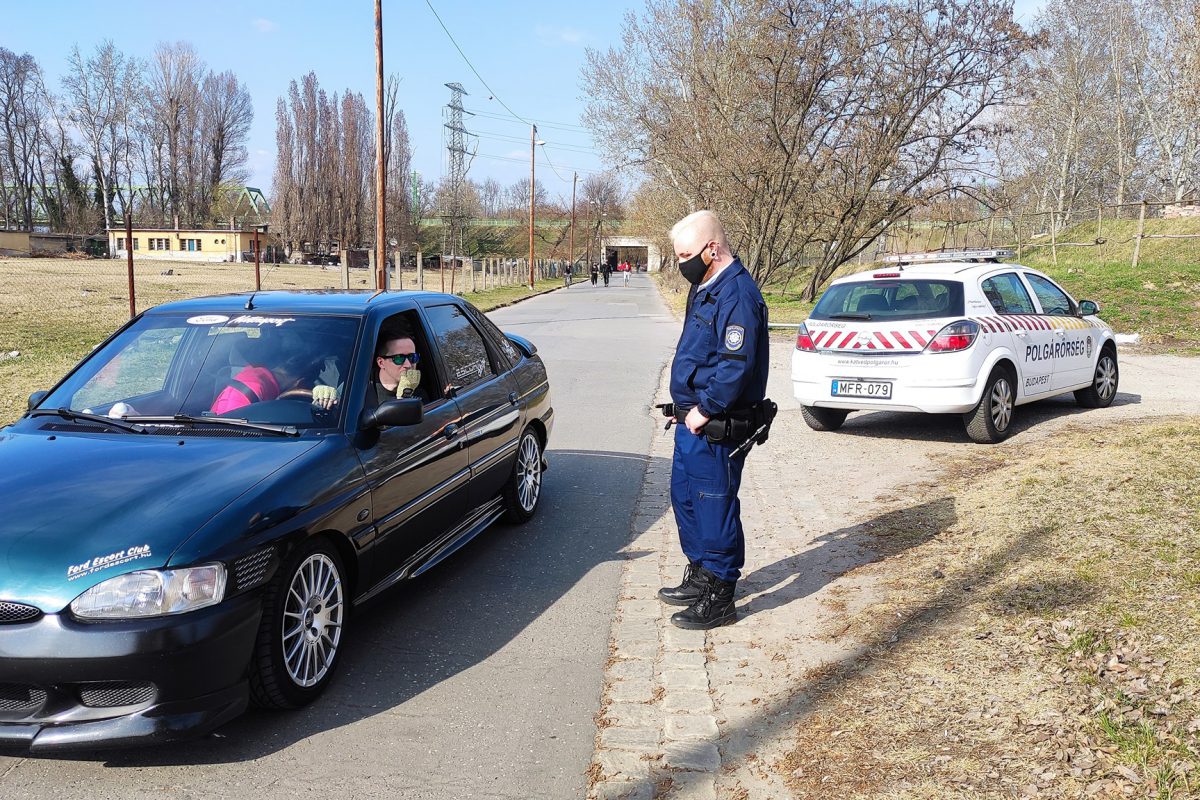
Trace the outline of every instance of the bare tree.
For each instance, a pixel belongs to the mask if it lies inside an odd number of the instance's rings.
[[[44,145],[45,99],[39,67],[33,57],[27,54],[21,56],[0,46],[0,207],[5,227],[32,230],[35,218],[35,207],[41,195],[39,176]]]
[[[968,174],[991,126],[987,112],[1011,101],[1015,93],[1013,75],[1031,39],[1012,19],[1011,3],[1005,0],[884,2],[823,0],[801,4],[783,0],[729,0],[718,5],[694,0],[651,0],[643,17],[627,17],[622,47],[603,53],[589,50],[585,80],[601,144],[615,162],[636,164],[652,179],[672,188],[688,208],[711,207],[723,215],[742,260],[760,282],[801,266],[811,270],[805,294],[810,297],[837,267],[864,250],[904,213],[951,190],[969,189]]]
[[[97,47],[93,55],[85,59],[77,46],[73,46],[68,62],[68,69],[62,80],[68,98],[67,117],[83,142],[85,155],[91,163],[105,228],[112,228],[113,200],[118,191],[122,169],[130,144],[130,99],[137,96],[140,77],[137,62],[125,56],[107,39]]]

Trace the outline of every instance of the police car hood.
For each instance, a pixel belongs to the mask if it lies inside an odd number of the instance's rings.
[[[126,571],[162,567],[185,539],[241,494],[317,444],[314,440],[266,437],[210,438],[128,434],[85,435],[70,433],[9,432],[0,432],[0,600],[29,603],[50,614],[59,611],[88,587]]]

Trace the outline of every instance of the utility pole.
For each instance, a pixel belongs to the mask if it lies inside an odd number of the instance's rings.
[[[530,190],[529,225],[529,287],[532,291],[535,285],[534,270],[534,235],[536,186],[535,181],[535,157],[536,135],[537,130],[536,125],[531,125],[531,167]]]
[[[572,200],[569,252],[569,261],[572,268],[574,264],[574,243],[576,208],[576,194],[577,172],[573,173]]]
[[[375,0],[376,94],[377,108],[376,121],[376,226],[375,237],[376,261],[376,288],[381,291],[386,288],[386,252],[387,244],[385,234],[385,200],[386,180],[384,158],[385,113],[384,98],[382,0]]]
[[[136,316],[135,286],[133,257],[132,218],[132,213],[127,211],[124,218],[126,235],[125,243],[127,266],[127,273],[129,312],[131,319]]]
[[[256,224],[254,230],[254,245],[255,267],[255,292],[261,291],[260,253],[260,241],[259,236],[260,226]]]

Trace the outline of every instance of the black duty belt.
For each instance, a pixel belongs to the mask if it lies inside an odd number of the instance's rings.
[[[765,399],[749,407],[731,410],[711,418],[702,431],[710,442],[734,447],[731,457],[743,457],[756,444],[763,444],[768,440],[770,428],[778,410],[778,405],[769,399]],[[657,406],[668,419],[666,428],[685,417],[692,407],[677,406],[673,403],[665,403]]]

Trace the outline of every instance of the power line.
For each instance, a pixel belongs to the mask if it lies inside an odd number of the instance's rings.
[[[526,142],[525,138],[482,132],[472,132],[471,135],[479,138],[506,143],[513,143],[522,144]],[[541,146],[576,154],[598,156],[598,153],[593,149],[572,145],[567,145],[555,143],[551,144],[549,143]]]
[[[530,122],[535,123],[540,126],[590,133],[590,129],[584,126],[534,119],[530,119]],[[509,121],[508,117],[487,111],[475,109],[467,109],[472,113],[478,116],[490,118],[502,121]],[[522,118],[520,121],[525,122]]]
[[[508,162],[527,165],[528,161],[527,159],[481,153],[477,153],[475,157],[496,161]],[[563,169],[570,169],[581,173],[592,174],[602,174],[602,170],[591,169],[579,167],[567,164]],[[566,180],[560,177],[560,180]]]
[[[433,6],[430,0],[426,0],[427,5],[454,46],[467,65],[483,85],[502,106],[516,119],[526,124],[533,124],[515,113],[499,96],[490,86],[467,57],[450,32],[436,10]]]
[[[559,179],[561,181],[565,182],[565,178],[562,177],[558,172],[553,163],[550,159],[545,144],[541,145],[544,157],[554,173]]]

